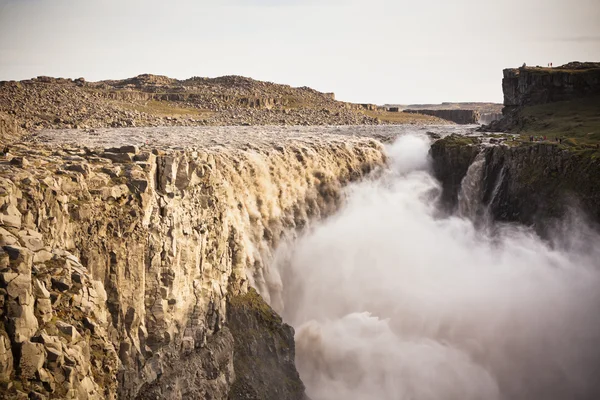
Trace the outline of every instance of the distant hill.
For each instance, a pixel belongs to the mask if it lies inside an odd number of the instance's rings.
[[[29,131],[51,128],[67,128],[90,129],[102,127],[227,125],[365,125],[388,123],[444,123],[435,117],[397,113],[388,113],[371,104],[355,104],[337,101],[333,93],[323,93],[307,87],[298,87],[261,81],[239,76],[226,76],[215,78],[194,77],[180,80],[158,75],[143,74],[129,79],[88,82],[84,78],[74,79],[55,78],[41,76],[30,80],[0,82],[0,115],[6,115],[4,125],[11,126],[16,122],[19,127]]]

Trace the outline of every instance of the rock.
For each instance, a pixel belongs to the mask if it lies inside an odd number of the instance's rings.
[[[30,391],[28,395],[29,400],[48,400],[48,396],[45,395],[36,391]]]
[[[30,250],[34,252],[36,252],[43,249],[44,245],[41,239],[37,237],[25,235],[19,237],[23,246]]]
[[[45,359],[45,352],[44,347],[42,344],[26,341],[21,344],[21,353],[19,363],[19,374],[21,378],[29,379],[34,378],[36,374],[43,366]]]
[[[64,338],[70,343],[75,343],[81,340],[81,336],[75,327],[69,324],[65,323],[61,321],[57,321],[56,326]]]
[[[69,165],[65,165],[64,168],[65,170],[77,172],[81,173],[85,176],[89,176],[91,172],[91,168],[86,164],[71,164]]]
[[[0,247],[6,246],[9,245],[18,245],[18,241],[17,237],[13,235],[9,232],[2,228],[0,228]]]
[[[47,250],[43,249],[41,249],[34,254],[33,262],[36,264],[44,263],[51,260],[53,257],[52,253]]]
[[[7,335],[0,332],[0,381],[7,381],[11,376],[13,369],[13,357],[11,349],[11,345],[10,340]]]
[[[29,166],[30,164],[28,160],[24,157],[15,157],[11,159],[10,164],[19,166],[23,168],[25,168]]]
[[[31,276],[25,274],[3,273],[2,272],[0,280],[2,282],[8,282],[5,287],[9,297],[15,299],[19,298],[21,304],[25,304],[29,303],[28,298],[32,293],[31,280]]]
[[[3,246],[3,251],[7,253],[9,257],[10,263],[10,267],[15,271],[19,273],[28,275],[31,274],[31,270],[33,259],[33,253],[28,249],[17,246]]]
[[[36,316],[40,318],[44,324],[51,320],[53,316],[51,300],[49,299],[40,298],[36,300],[35,308],[35,312]]]
[[[108,159],[114,162],[121,163],[128,163],[133,162],[133,157],[131,154],[127,153],[115,153],[105,152],[101,154],[100,155],[100,156]]]
[[[34,335],[38,328],[38,322],[34,314],[33,308],[33,304],[29,304],[23,305],[19,304],[15,301],[9,303],[8,311],[7,314],[9,318],[9,328],[13,341],[17,343],[21,343],[30,339]]]
[[[18,229],[21,228],[21,218],[20,216],[12,215],[8,215],[0,214],[0,226],[6,226],[4,227],[14,228]]]
[[[70,277],[64,276],[60,276],[55,278],[51,278],[52,286],[55,289],[62,292],[68,291],[72,287],[72,283]]]
[[[232,400],[252,398],[269,399],[273,398],[305,400],[304,386],[294,364],[295,355],[294,332],[292,327],[284,323],[281,318],[269,307],[255,290],[250,288],[247,294],[233,297],[229,303],[228,312],[228,321],[235,339],[234,364],[236,379],[228,398]],[[268,365],[278,365],[277,370],[272,370]]]

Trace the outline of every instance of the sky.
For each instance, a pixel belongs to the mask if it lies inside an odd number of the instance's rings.
[[[502,69],[523,65],[559,65],[571,61],[600,61],[600,0],[409,0],[170,0],[0,0],[0,80],[20,80],[42,75],[72,78],[84,77],[91,81],[126,78],[145,73],[158,74],[180,79],[196,76],[240,75],[295,86],[308,86],[324,92],[334,92],[338,100],[375,103],[438,103],[444,101],[502,101]]]

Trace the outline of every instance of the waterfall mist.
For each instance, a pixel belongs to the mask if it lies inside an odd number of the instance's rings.
[[[467,217],[474,206],[465,204],[461,216],[441,217],[435,206],[440,186],[428,171],[428,139],[410,135],[401,137],[388,149],[390,169],[379,178],[349,187],[347,203],[338,213],[289,246],[278,248],[274,267],[281,278],[281,292],[270,293],[272,304],[296,330],[297,366],[312,400],[358,399],[586,399],[599,398],[600,332],[600,238],[582,224],[566,223],[558,228],[551,246],[526,228],[512,225],[496,226],[492,229],[477,229]],[[463,198],[476,199],[476,194],[463,193]]]

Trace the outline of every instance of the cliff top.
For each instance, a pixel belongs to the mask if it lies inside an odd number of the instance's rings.
[[[556,67],[528,66],[516,68],[508,68],[504,70],[506,76],[506,73],[514,74],[518,74],[522,71],[531,72],[552,74],[553,73],[571,73],[594,72],[600,71],[600,62],[581,62],[575,61]]]

